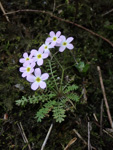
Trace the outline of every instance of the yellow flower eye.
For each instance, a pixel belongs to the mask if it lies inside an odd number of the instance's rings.
[[[37,82],[40,82],[41,80],[38,76],[36,79]]]
[[[30,60],[28,59],[30,58],[26,58],[26,61]]]
[[[56,41],[58,39],[55,37],[53,37],[53,41]]]
[[[47,46],[45,46],[45,49],[47,49]]]
[[[30,72],[30,69],[32,68],[28,67],[27,70],[27,72]]]
[[[63,42],[63,46],[66,46],[68,44],[65,42]]]
[[[42,57],[40,53],[38,56],[37,54],[37,58],[40,59]]]

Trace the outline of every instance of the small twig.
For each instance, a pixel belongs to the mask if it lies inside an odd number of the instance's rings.
[[[104,129],[102,131],[108,135],[112,138],[113,138],[113,137],[109,132]],[[100,126],[96,120],[95,124],[100,128]]]
[[[97,117],[95,113],[93,113],[93,115],[96,121],[98,122],[98,121]]]
[[[49,129],[45,139],[41,148],[41,150],[44,150],[44,148],[46,144],[50,134],[53,127],[53,123],[52,123]]]
[[[102,39],[108,43],[113,47],[113,43],[109,40],[101,35],[100,35],[85,27],[81,25],[68,20],[66,20],[56,16],[50,12],[45,11],[41,10],[37,10],[27,9],[22,9],[24,10],[19,10],[6,13],[3,15],[8,15],[21,12],[31,12],[40,13],[47,14],[54,18],[63,22],[65,22],[73,25],[78,27],[79,28],[80,28],[88,32],[93,35]]]
[[[88,144],[78,132],[76,129],[73,129],[73,130],[77,136],[81,139],[86,146],[88,146]],[[96,148],[92,146],[90,147],[95,150],[96,150]]]
[[[103,133],[104,132],[112,138],[113,138],[113,136],[107,131],[103,129]]]
[[[102,17],[112,12],[113,12],[113,9],[110,10],[106,12],[107,13],[102,14]]]
[[[64,150],[68,150],[68,149],[77,139],[75,136],[74,138],[70,140],[66,147],[65,146]]]
[[[90,137],[91,125],[89,121],[88,124],[88,150],[92,150],[91,149]]]
[[[99,73],[99,77],[102,91],[103,95],[106,108],[108,117],[111,127],[112,129],[113,127],[113,123],[110,111],[107,99],[104,86],[102,77],[101,70],[99,66],[97,66],[97,69]]]
[[[32,150],[27,138],[25,133],[21,122],[17,125],[21,127],[18,128],[21,130],[21,134],[25,143],[29,144],[28,145],[29,150]]]
[[[53,13],[55,11],[56,1],[54,0],[53,9]]]
[[[17,125],[19,129],[23,139],[24,143],[26,143],[26,141],[23,135],[22,129],[21,128],[18,122]]]
[[[102,136],[102,132],[103,124],[102,126],[103,118],[103,100],[102,98],[100,109],[100,136]]]
[[[85,145],[89,145],[87,143],[83,138],[78,132],[76,129],[73,129],[73,130],[78,137],[82,140]]]
[[[7,21],[10,22],[10,21],[7,15],[6,14],[5,9],[3,7],[2,3],[0,1],[0,7],[3,13],[4,14]]]

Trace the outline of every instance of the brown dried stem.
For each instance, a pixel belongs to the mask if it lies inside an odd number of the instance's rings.
[[[15,13],[24,12],[31,12],[40,13],[47,14],[54,18],[63,22],[65,22],[73,25],[78,27],[79,28],[80,28],[88,32],[93,35],[102,39],[108,43],[113,47],[113,43],[108,39],[104,37],[103,36],[98,34],[87,28],[81,25],[68,20],[66,20],[56,16],[50,12],[49,12],[42,10],[36,10],[28,9],[24,9],[22,10],[13,11],[3,14],[6,15],[10,15]]]
[[[88,146],[88,143],[84,140],[86,139],[82,139],[84,138],[80,135],[76,129],[73,129],[74,133],[81,139],[86,146]],[[90,147],[95,150],[96,150],[96,148],[92,146]]]
[[[113,127],[113,123],[110,111],[107,99],[104,86],[102,77],[101,70],[99,66],[97,66],[97,69],[99,73],[99,77],[102,91],[103,95],[106,108],[108,117],[111,127],[112,129]]]
[[[24,142],[28,144],[28,149],[31,150],[31,147],[29,143],[25,133],[21,122],[18,124],[17,124],[21,134],[24,141]]]
[[[6,14],[5,10],[1,2],[0,3],[0,7],[3,13],[4,14],[7,21],[10,22],[10,21],[7,15]]]
[[[102,137],[102,133],[103,123],[102,125],[103,119],[103,100],[102,98],[100,109],[100,134]]]
[[[42,145],[41,150],[44,150],[46,144],[50,134],[53,127],[53,122],[50,126],[50,127],[44,141]]]

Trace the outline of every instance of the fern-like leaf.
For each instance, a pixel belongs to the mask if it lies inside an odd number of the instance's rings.
[[[27,104],[28,100],[26,97],[22,96],[22,98],[18,100],[16,100],[16,105],[21,106],[25,106]]]
[[[68,95],[67,94],[67,98],[74,101],[78,102],[79,100],[79,96],[77,94],[73,93],[72,93]]]
[[[68,93],[72,91],[74,91],[78,89],[78,86],[75,84],[68,86],[67,89],[65,89],[64,93]]]
[[[36,117],[34,118],[37,118],[37,122],[41,122],[44,117],[45,117],[49,110],[49,108],[43,108],[45,107],[41,108],[36,114]]]
[[[66,118],[65,111],[65,110],[62,105],[59,105],[53,108],[53,117],[56,121],[57,122],[62,123],[60,122],[64,121],[65,116]]]

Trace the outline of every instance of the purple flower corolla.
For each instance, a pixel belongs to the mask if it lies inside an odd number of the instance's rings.
[[[58,30],[56,34],[52,31],[48,34],[51,36],[46,39],[47,42],[51,42],[51,46],[53,46],[53,48],[56,44],[61,42],[61,39],[59,38],[61,34],[60,30],[59,32]]]
[[[44,81],[48,79],[49,75],[48,73],[45,73],[41,75],[41,71],[40,68],[36,68],[34,72],[34,75],[31,75],[27,76],[27,80],[32,83],[31,85],[31,89],[34,90],[38,89],[39,87],[43,89],[47,88],[46,87],[46,83]]]
[[[38,51],[35,49],[31,50],[31,55],[35,57],[33,57],[34,62],[37,62],[38,66],[41,66],[43,63],[43,59],[47,58],[49,54],[45,52],[44,53],[44,48],[41,46]]]
[[[72,50],[74,48],[73,44],[69,43],[72,42],[74,38],[72,37],[70,37],[66,39],[66,37],[62,35],[60,37],[61,41],[62,40],[60,44],[57,44],[57,46],[60,46],[59,51],[62,52],[67,48],[70,50]]]
[[[28,57],[28,53],[25,52],[23,55],[23,59],[22,57],[19,61],[21,63],[23,63],[23,66],[27,66],[27,65],[32,63],[33,62],[32,55],[29,55]]]
[[[44,51],[46,54],[47,52],[49,56],[50,54],[50,50],[48,50],[55,47],[53,46],[48,42],[46,40],[45,42],[41,47],[45,48],[44,49]]]
[[[26,77],[32,73],[33,73],[34,69],[33,66],[34,68],[35,64],[33,61],[33,63],[26,66],[20,67],[19,71],[22,72],[22,77]]]

